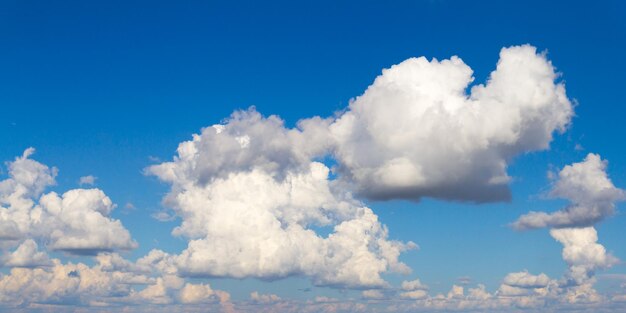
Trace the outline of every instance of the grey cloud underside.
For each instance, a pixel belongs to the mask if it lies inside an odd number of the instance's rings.
[[[381,186],[377,184],[371,184],[367,182],[363,182],[359,189],[355,192],[359,195],[375,201],[384,201],[398,199],[405,199],[413,201],[418,201],[425,196],[434,198],[451,200],[456,201],[467,201],[477,203],[502,202],[509,202],[511,199],[511,192],[507,184],[489,185],[488,186],[472,184],[474,182],[466,181],[467,182],[448,183],[443,185],[428,187],[407,186],[403,187]],[[350,175],[347,172],[344,177]]]

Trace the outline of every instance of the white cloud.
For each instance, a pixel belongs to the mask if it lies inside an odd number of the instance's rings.
[[[569,272],[565,275],[567,280],[566,285],[572,285],[576,286],[591,282],[596,270],[610,267],[618,262],[617,258],[606,252],[606,249],[601,245],[597,243],[598,237],[595,228],[591,227],[584,228],[572,228],[552,229],[550,232],[551,236],[564,245],[562,256],[569,267]]]
[[[522,272],[510,273],[504,278],[503,283],[510,286],[514,287],[523,288],[542,288],[547,286],[551,281],[549,277],[546,274],[542,273],[538,275],[533,275],[525,271]]]
[[[200,135],[194,135],[193,140],[181,143],[174,161],[152,166],[147,171],[172,184],[172,189],[164,201],[183,221],[172,233],[190,238],[187,248],[174,260],[182,274],[191,276],[250,277],[274,279],[296,274],[310,277],[315,284],[348,287],[381,287],[387,285],[380,275],[388,270],[407,272],[408,268],[397,260],[400,252],[414,245],[387,240],[387,230],[371,210],[352,198],[350,194],[329,178],[329,169],[324,164],[310,160],[318,149],[306,145],[316,141],[315,136],[299,129],[286,130],[277,117],[264,118],[254,111],[237,112],[225,124],[204,129]],[[328,236],[320,236],[315,230],[318,226],[332,230]],[[304,121],[299,127],[306,130],[311,127]],[[247,138],[242,145],[241,137]]]
[[[21,157],[17,157],[13,162],[8,162],[8,172],[9,178],[0,181],[0,233],[1,239],[8,240],[13,240],[22,238],[33,229],[33,223],[38,221],[41,214],[40,210],[34,209],[35,203],[34,199],[38,198],[47,186],[55,185],[56,168],[50,168],[29,158],[34,152],[34,148],[27,148]]]
[[[549,278],[546,274],[542,273],[538,275],[533,275],[526,271],[510,273],[505,276],[502,283],[496,293],[497,296],[502,297],[519,297],[531,302],[531,299],[538,300],[548,296],[555,298],[558,296],[558,289],[557,282]]]
[[[294,169],[306,168],[312,157],[322,153],[326,144],[322,143],[325,139],[315,134],[322,131],[316,129],[323,127],[324,122],[318,118],[300,123],[301,129],[286,129],[278,116],[263,117],[251,107],[248,111],[238,111],[233,113],[226,125],[216,125],[202,129],[201,134],[194,134],[192,140],[181,143],[178,148],[175,162],[166,162],[149,167],[148,172],[157,176],[163,181],[180,184],[182,179],[202,185],[208,184],[213,180],[226,177],[233,172],[249,171],[256,169],[280,176]]]
[[[416,280],[408,281],[402,281],[401,286],[402,290],[408,291],[417,290],[428,290],[428,286],[422,283],[419,279],[414,279]]]
[[[8,163],[10,177],[0,182],[0,239],[4,239],[3,244],[10,245],[17,239],[39,239],[47,244],[45,248],[79,254],[94,254],[100,251],[109,251],[119,249],[131,249],[137,246],[119,220],[110,219],[109,215],[116,205],[99,189],[75,189],[67,191],[61,196],[54,192],[43,194],[44,190],[55,183],[56,170],[29,158],[35,150],[29,147],[23,155]]]
[[[454,285],[453,285],[447,295],[448,300],[449,299],[454,298],[462,298],[464,295],[464,289],[462,286]]]
[[[88,304],[91,299],[98,297],[109,297],[129,294],[129,287],[126,283],[130,275],[117,274],[102,271],[96,267],[91,268],[81,263],[75,265],[70,263],[66,265],[55,259],[54,264],[50,269],[44,268],[12,268],[9,274],[0,276],[0,301],[5,305],[20,305],[24,303],[56,303],[65,304],[80,303],[84,301]]]
[[[250,298],[253,302],[265,304],[277,302],[281,301],[280,297],[274,294],[261,294],[256,291],[255,291],[250,294]]]
[[[567,207],[554,213],[536,212],[531,212],[520,217],[512,226],[517,229],[526,229],[548,227],[583,227],[592,225],[614,214],[616,202],[624,199],[624,191],[614,186],[606,173],[607,161],[601,159],[599,155],[589,153],[584,161],[566,166],[561,170],[550,194],[555,197],[567,199],[571,202]]]
[[[55,304],[117,307],[150,304],[205,304],[218,303],[223,307],[230,307],[230,296],[227,292],[212,289],[208,284],[193,284],[167,271],[167,267],[160,266],[167,256],[154,249],[146,256],[135,263],[125,260],[116,254],[102,253],[98,255],[93,266],[83,264],[63,263],[57,259],[51,260],[48,267],[38,268],[14,267],[8,274],[0,274],[0,307],[11,308],[33,304]]]
[[[205,128],[191,140],[180,144],[174,160],[149,167],[146,171],[173,186],[163,203],[181,217],[182,223],[172,233],[190,238],[187,249],[174,259],[182,274],[195,276],[254,277],[272,279],[297,274],[310,276],[315,284],[357,287],[379,287],[387,285],[380,275],[389,270],[406,272],[407,268],[397,260],[399,253],[410,246],[387,240],[387,230],[379,223],[375,214],[352,198],[350,191],[356,191],[372,198],[404,198],[417,199],[423,196],[475,201],[503,200],[508,198],[506,164],[518,154],[547,148],[555,131],[564,129],[573,113],[563,85],[555,83],[557,76],[549,61],[529,45],[502,49],[497,68],[486,85],[473,86],[469,95],[464,92],[471,80],[472,70],[456,57],[441,62],[422,58],[408,60],[383,72],[366,92],[351,103],[349,110],[337,118],[323,119],[317,117],[300,121],[297,128],[287,130],[278,116],[263,117],[253,109],[236,112],[224,124]],[[312,160],[333,155],[338,162],[339,180],[329,180],[328,167]],[[315,227],[329,227],[333,231],[326,238],[316,234]]]
[[[218,290],[214,290],[207,284],[194,284],[186,283],[179,293],[180,301],[182,303],[188,304],[193,303],[193,304],[200,303],[215,302],[216,300],[220,302],[228,302],[230,299],[230,295],[226,292]]]
[[[368,289],[370,290],[365,290],[361,292],[361,294],[362,298],[367,299],[372,299],[377,300],[384,299],[387,297],[381,290],[377,289]]]
[[[92,175],[88,175],[79,178],[79,184],[80,186],[87,185],[93,186],[94,185],[97,178],[98,177],[96,177]]]
[[[114,206],[110,199],[100,189],[73,189],[60,196],[53,192],[43,196],[40,201],[41,206],[49,216],[47,227],[53,227],[48,237],[50,241],[48,248],[55,250],[60,250],[80,254],[93,254],[99,251],[110,251],[120,249],[132,249],[137,247],[137,243],[133,241],[128,231],[124,227],[119,220],[113,220],[108,217]]]
[[[555,82],[557,76],[550,62],[532,46],[525,45],[502,49],[497,67],[486,84],[473,86],[467,95],[466,90],[473,79],[471,69],[458,56],[443,61],[412,58],[385,70],[363,94],[350,103],[349,109],[330,125],[331,137],[334,141],[334,155],[338,161],[343,179],[353,183],[358,192],[372,199],[417,199],[427,197],[478,202],[507,200],[511,197],[507,184],[510,179],[506,171],[508,163],[516,156],[524,153],[548,148],[554,131],[563,131],[573,114],[572,106],[565,93],[564,84]]]
[[[411,299],[415,300],[427,298],[428,296],[428,292],[425,290],[411,290],[413,291],[409,291],[401,292],[400,295],[401,298]]]
[[[52,264],[46,253],[38,250],[38,246],[36,242],[31,239],[27,239],[21,244],[20,244],[16,250],[3,258],[2,266],[9,267],[35,267],[48,266],[52,265]]]
[[[558,289],[551,285],[557,285],[554,281],[544,287],[540,287],[549,279],[546,277],[530,276],[526,273],[517,273],[509,274],[498,292],[502,294],[519,295],[528,295],[530,291],[527,285],[536,284],[534,292],[541,294],[552,292],[558,294],[561,302],[572,303],[599,303],[604,299],[593,287],[596,280],[594,276],[596,271],[610,267],[618,262],[617,258],[606,252],[605,247],[597,243],[598,237],[596,230],[592,225],[614,214],[616,202],[624,198],[624,191],[615,187],[606,173],[607,162],[601,159],[599,155],[589,153],[583,162],[567,165],[560,171],[549,195],[569,200],[570,204],[562,210],[550,214],[543,212],[531,212],[521,217],[511,225],[518,230],[546,227],[553,227],[549,234],[563,245],[562,258],[568,265],[568,269],[564,277],[558,282]]]
[[[170,212],[163,210],[155,212],[149,216],[153,217],[152,218],[161,222],[165,222],[172,221],[177,217],[175,215],[170,213]]]
[[[36,151],[32,147],[25,150],[22,156],[17,158],[12,162],[8,162],[9,174],[10,178],[0,182],[0,203],[17,205],[16,201],[21,200],[26,203],[27,198],[37,198],[47,187],[55,184],[55,178],[58,172],[56,168],[50,168],[45,165],[28,158]]]

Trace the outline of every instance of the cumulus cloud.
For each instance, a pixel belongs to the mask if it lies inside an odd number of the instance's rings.
[[[419,279],[414,279],[416,280],[408,281],[403,281],[401,284],[401,289],[406,291],[421,290],[428,290],[428,286],[422,283]]]
[[[180,144],[177,157],[172,161],[149,167],[148,172],[173,185],[164,201],[183,221],[172,233],[190,238],[187,249],[174,258],[181,274],[192,276],[249,277],[273,279],[294,275],[305,275],[310,277],[316,285],[326,285],[354,287],[381,287],[387,285],[380,275],[389,270],[407,272],[408,268],[398,260],[399,253],[414,245],[387,240],[388,232],[371,209],[364,206],[329,178],[330,169],[323,164],[311,160],[315,149],[303,148],[306,142],[315,142],[315,135],[310,135],[305,131],[308,126],[304,123],[297,129],[287,130],[277,117],[264,118],[254,110],[236,113],[225,124],[206,128],[192,140]],[[321,236],[314,230],[321,227],[331,230],[329,235]]]
[[[10,306],[17,306],[26,303],[46,303],[73,304],[80,303],[89,304],[91,300],[102,297],[108,297],[126,295],[130,292],[126,283],[130,275],[116,275],[111,272],[104,272],[96,267],[91,268],[81,263],[77,264],[61,264],[59,260],[55,259],[52,268],[12,268],[9,274],[0,276],[0,297],[2,304]]]
[[[78,254],[93,254],[99,251],[111,251],[119,249],[132,249],[137,247],[137,243],[133,241],[127,229],[117,220],[110,219],[109,215],[114,206],[110,199],[100,189],[73,189],[60,196],[54,192],[41,196],[40,205],[49,216],[48,227],[53,227],[48,237],[50,241],[48,247],[54,250],[61,250]]]
[[[557,75],[553,67],[543,54],[537,54],[534,47],[526,45],[502,49],[496,70],[492,72],[487,83],[473,86],[468,94],[466,90],[473,81],[471,68],[456,56],[443,61],[412,58],[385,70],[363,94],[350,103],[349,109],[330,125],[331,137],[334,141],[334,152],[344,179],[352,183],[359,193],[373,199],[417,199],[425,197],[481,202],[509,200],[507,165],[516,155],[547,148],[555,131],[563,131],[568,124],[573,113],[572,106],[566,95],[564,84],[555,82]]]
[[[447,295],[447,298],[462,298],[464,295],[464,287],[456,285],[453,285]]]
[[[250,298],[253,302],[258,303],[266,304],[281,301],[280,297],[274,294],[261,294],[256,291],[255,291],[250,294]]]
[[[13,267],[9,273],[0,275],[0,301],[2,307],[17,307],[32,303],[49,304],[67,304],[97,306],[130,306],[140,304],[205,304],[218,303],[223,306],[228,304],[230,300],[230,295],[224,291],[212,289],[208,284],[194,284],[186,282],[180,277],[152,268],[147,271],[140,262],[134,263],[128,261],[115,254],[99,254],[93,267],[80,263],[76,264],[70,263],[63,264],[59,259],[50,260],[50,267],[40,268]],[[159,253],[154,251],[149,254],[153,257]]]
[[[527,294],[530,287],[541,293],[547,293],[546,288],[551,289],[559,295],[562,301],[570,303],[598,303],[603,299],[593,287],[595,280],[594,275],[597,270],[609,268],[618,262],[617,258],[606,252],[605,247],[598,243],[598,233],[592,225],[615,213],[615,202],[624,199],[624,191],[614,186],[606,173],[607,161],[601,159],[600,155],[589,153],[582,162],[565,166],[559,173],[550,192],[550,196],[568,199],[571,203],[563,209],[553,213],[537,212],[531,212],[522,216],[512,224],[514,228],[522,230],[527,229],[546,227],[552,227],[549,234],[563,245],[562,258],[568,265],[568,269],[565,275],[558,283],[552,282],[547,277],[529,275],[528,273],[512,273],[507,276],[500,290],[501,294]],[[545,283],[549,284],[542,287]]]
[[[39,239],[46,243],[47,249],[64,251],[79,254],[94,254],[100,251],[110,251],[118,249],[131,249],[137,246],[119,220],[110,219],[109,215],[116,205],[99,189],[72,189],[60,196],[54,192],[43,194],[44,190],[55,183],[56,170],[29,158],[35,150],[29,147],[23,155],[8,163],[10,177],[0,182],[0,238],[5,245],[19,239]],[[25,247],[33,247],[32,242],[27,242]]]
[[[56,168],[50,168],[29,158],[34,152],[33,148],[26,149],[21,157],[17,157],[13,162],[8,162],[8,174],[9,178],[0,181],[0,239],[7,240],[13,240],[21,238],[32,229],[33,220],[42,214],[37,210],[33,210],[35,203],[34,199],[38,198],[47,186],[55,185]]]
[[[410,291],[405,291],[400,293],[400,297],[402,298],[415,300],[427,298],[429,293],[425,290],[412,290]]]
[[[37,243],[33,239],[28,239],[21,243],[15,251],[4,257],[2,262],[5,267],[34,267],[49,266],[52,264],[48,256],[45,252],[39,251]]]
[[[533,275],[526,271],[510,273],[505,276],[505,277],[496,294],[501,297],[524,297],[529,300],[544,297],[550,295],[555,299],[558,295],[559,291],[556,281],[549,278],[546,274],[542,273],[538,275]]]
[[[568,206],[561,210],[553,213],[537,212],[531,212],[522,216],[513,224],[514,228],[522,230],[534,228],[551,227],[559,228],[568,227],[584,227],[592,225],[615,213],[615,203],[624,199],[625,194],[623,190],[615,187],[606,172],[607,161],[601,159],[599,155],[591,153],[581,162],[565,166],[559,173],[558,178],[550,192],[550,196],[567,199],[571,202]]]
[[[179,293],[180,301],[181,303],[190,304],[213,302],[218,301],[224,303],[228,302],[230,299],[230,295],[226,292],[219,290],[214,290],[207,284],[196,284],[186,283]]]
[[[566,285],[582,285],[592,280],[596,270],[610,267],[618,262],[617,258],[606,252],[606,250],[602,245],[597,243],[598,239],[597,231],[592,227],[584,228],[572,228],[552,229],[550,232],[551,236],[558,241],[564,246],[562,254],[563,259],[569,265],[569,270],[566,276],[567,281]]]
[[[50,168],[45,165],[28,158],[36,151],[32,147],[25,150],[21,157],[16,157],[14,161],[8,163],[8,170],[9,178],[0,182],[0,202],[6,204],[15,204],[15,202],[27,202],[29,198],[37,198],[47,187],[55,184],[55,178],[58,172],[56,168]]]
[[[546,274],[542,273],[538,275],[533,275],[525,271],[522,272],[510,273],[504,278],[503,283],[510,286],[514,287],[525,288],[542,288],[547,286],[551,281],[549,277]]]
[[[154,219],[161,222],[166,222],[174,220],[177,217],[169,212],[165,211],[160,211],[154,212],[153,214],[149,215]]]

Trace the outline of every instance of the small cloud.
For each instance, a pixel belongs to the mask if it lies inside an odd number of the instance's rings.
[[[367,299],[378,300],[387,298],[386,297],[386,295],[380,290],[376,289],[372,289],[370,290],[366,290],[362,291],[362,298]]]
[[[121,212],[126,215],[130,213],[135,210],[136,210],[136,206],[132,203],[131,202],[127,202],[122,208]]]
[[[274,294],[261,294],[256,291],[255,291],[250,294],[250,298],[253,302],[258,303],[266,304],[273,303],[281,301],[280,297]]]
[[[155,156],[148,156],[148,160],[151,162],[156,163],[160,163],[162,162],[160,158]]]
[[[340,301],[336,298],[323,296],[317,296],[319,297],[315,297],[314,301],[317,303],[332,303]]]
[[[577,151],[582,151],[586,149],[581,145],[581,144],[577,143],[574,148]]]
[[[92,175],[89,175],[81,177],[80,176],[79,183],[80,186],[87,185],[93,186],[94,185],[97,178],[98,177],[96,177]]]
[[[427,285],[423,284],[419,279],[416,279],[412,281],[403,281],[401,285],[402,290],[406,291],[421,290],[427,290],[429,289]]]
[[[176,217],[176,216],[172,214],[165,211],[159,211],[152,214],[151,213],[151,217],[161,222],[165,222],[174,220]]]
[[[472,281],[471,277],[467,276],[462,276],[457,278],[457,282],[461,285],[469,285]]]

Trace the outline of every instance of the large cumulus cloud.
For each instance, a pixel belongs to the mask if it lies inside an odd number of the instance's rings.
[[[548,148],[554,132],[565,130],[573,113],[572,106],[566,95],[564,84],[555,82],[557,75],[553,67],[543,54],[537,54],[535,47],[526,45],[502,49],[496,70],[492,72],[487,83],[473,86],[467,94],[466,90],[473,81],[472,69],[457,57],[439,61],[435,59],[429,61],[424,57],[412,58],[385,70],[363,94],[350,103],[349,109],[331,125],[331,137],[335,142],[334,153],[340,165],[343,178],[351,182],[359,193],[374,199],[417,199],[424,197],[480,202],[508,200],[510,196],[508,185],[507,165],[516,156],[524,153]]]
[[[173,185],[164,202],[182,218],[182,223],[172,233],[190,238],[189,246],[175,259],[181,273],[192,276],[247,277],[274,279],[291,275],[305,275],[311,277],[315,284],[355,287],[380,287],[386,285],[380,274],[389,270],[405,272],[409,269],[397,259],[400,252],[414,245],[387,240],[388,232],[371,209],[364,206],[329,178],[329,168],[325,165],[311,160],[317,149],[300,149],[305,143],[315,141],[305,130],[285,128],[277,117],[264,118],[254,110],[236,112],[225,124],[206,128],[192,140],[180,144],[177,157],[172,161],[149,167],[149,172]],[[326,236],[318,234],[315,230],[325,228],[331,232]]]

